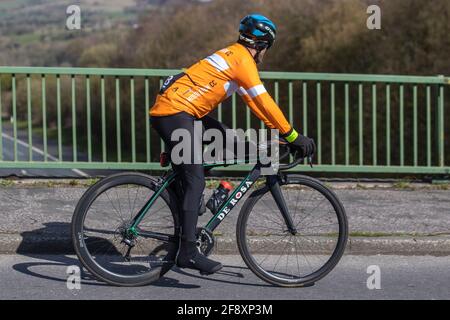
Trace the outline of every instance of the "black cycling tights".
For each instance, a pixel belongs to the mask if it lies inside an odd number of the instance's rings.
[[[196,241],[196,229],[198,218],[198,211],[202,195],[205,187],[204,168],[202,164],[193,164],[194,150],[194,143],[190,142],[192,158],[190,164],[185,164],[173,165],[174,170],[178,171],[181,181],[176,181],[176,183],[181,183],[183,190],[182,211],[181,228],[182,226],[181,236],[183,241]],[[158,133],[165,143],[169,152],[179,141],[171,141],[172,132],[176,129],[183,128],[189,131],[191,137],[194,138],[194,123],[198,119],[184,112],[181,112],[176,114],[168,116],[151,117],[150,121],[152,126]],[[228,127],[208,116],[206,116],[201,119],[204,129],[208,129],[213,128],[218,129],[223,132]]]

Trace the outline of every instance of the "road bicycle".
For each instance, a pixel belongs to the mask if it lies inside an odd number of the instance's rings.
[[[214,232],[250,190],[255,189],[246,199],[240,210],[236,230],[237,245],[244,262],[255,275],[271,284],[284,287],[299,287],[310,286],[328,274],[338,263],[344,252],[348,236],[348,225],[344,208],[336,195],[317,179],[287,171],[303,162],[303,158],[299,157],[285,146],[291,162],[279,165],[279,171],[269,176],[261,176],[263,165],[259,160],[204,226],[198,228],[198,249],[207,256],[211,254],[220,236]],[[76,253],[83,266],[97,278],[109,284],[119,286],[141,286],[150,284],[158,280],[174,266],[179,243],[180,219],[180,199],[182,191],[176,182],[177,172],[171,169],[158,178],[141,173],[120,173],[105,177],[90,187],[79,200],[72,219],[71,232]],[[241,163],[237,160],[232,163],[226,162],[204,163],[205,170]]]

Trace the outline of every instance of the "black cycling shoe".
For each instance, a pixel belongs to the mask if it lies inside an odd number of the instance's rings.
[[[223,268],[222,264],[213,260],[209,259],[202,254],[198,250],[195,242],[188,242],[183,241],[180,245],[180,249],[176,258],[176,263],[179,268],[187,268],[197,270],[203,275],[209,275],[214,273]]]

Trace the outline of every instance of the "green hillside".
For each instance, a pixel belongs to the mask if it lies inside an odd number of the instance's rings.
[[[86,40],[92,37],[103,36],[121,29],[130,29],[137,23],[139,16],[158,6],[166,3],[166,1],[143,0],[85,0],[81,1],[65,0],[6,0],[0,2],[0,65],[70,65],[76,62],[70,55],[64,57],[63,53],[71,41],[78,39]],[[75,3],[81,7],[81,30],[74,30],[70,31],[66,29],[67,7]]]

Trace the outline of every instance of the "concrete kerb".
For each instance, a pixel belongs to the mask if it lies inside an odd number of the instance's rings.
[[[445,256],[450,255],[450,236],[408,237],[394,237],[350,237],[346,249],[346,254],[359,255],[422,255]],[[0,254],[74,254],[72,239],[66,235],[45,235],[27,236],[26,239],[19,234],[0,234]],[[234,237],[220,236],[216,238],[216,246],[214,250],[214,254],[237,254],[238,250],[236,241]],[[279,248],[272,248],[268,247],[266,253],[272,253],[279,252]],[[308,252],[314,252],[313,247],[310,248],[302,248]],[[256,241],[263,241],[264,237],[259,237]]]

